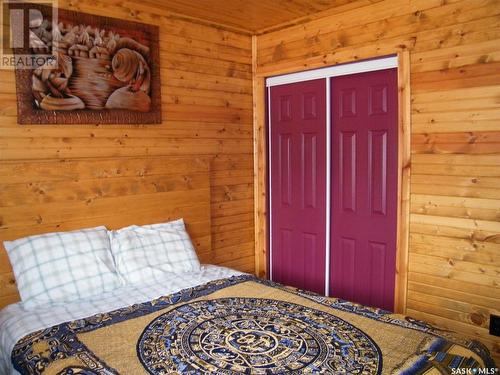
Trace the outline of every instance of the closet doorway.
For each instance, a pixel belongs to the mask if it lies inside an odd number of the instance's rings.
[[[270,276],[272,280],[296,287],[394,311],[395,287],[397,264],[399,180],[398,145],[398,77],[396,56],[271,78],[267,80],[269,119],[269,166]]]

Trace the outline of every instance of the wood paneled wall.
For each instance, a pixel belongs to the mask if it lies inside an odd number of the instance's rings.
[[[487,334],[489,313],[500,314],[500,39],[500,3],[496,0],[357,0],[328,11],[328,16],[254,37],[254,90],[263,90],[261,77],[342,63],[409,50],[411,59],[412,135],[410,247],[407,311],[411,315],[483,340],[499,355],[499,340]],[[31,165],[45,159],[113,158],[147,156],[198,156],[210,158],[211,220],[212,251],[203,255],[203,261],[230,266],[245,271],[254,271],[252,101],[252,37],[180,17],[146,3],[96,0],[59,0],[60,7],[159,25],[162,87],[163,124],[146,126],[93,125],[17,126],[14,78],[13,72],[0,71],[0,162],[14,160]],[[261,256],[264,232],[259,234],[257,252]],[[8,287],[8,280],[0,280],[0,288]],[[262,113],[263,108],[256,107],[255,114]],[[260,195],[263,187],[255,187]]]
[[[380,56],[408,50],[410,54],[412,149],[411,163],[410,242],[406,312],[410,315],[482,340],[500,357],[500,338],[488,335],[489,313],[500,314],[500,1],[493,0],[385,0],[371,4],[359,0],[344,8],[339,7],[334,15],[258,36],[256,43],[256,77],[262,77]]]
[[[162,125],[101,125],[53,125],[21,126],[17,124],[14,73],[0,70],[0,163],[15,160],[31,165],[43,159],[112,158],[116,160],[123,157],[187,156],[210,159],[211,223],[212,252],[202,252],[201,261],[229,266],[243,271],[254,272],[253,197],[252,82],[252,51],[251,36],[227,31],[198,22],[187,20],[139,2],[81,0],[77,1],[59,0],[59,6],[63,8],[160,25],[161,84],[163,119]],[[29,186],[30,181],[24,181],[20,189],[36,189],[37,185]],[[84,202],[96,195],[90,191],[91,196],[75,195]],[[40,221],[56,213],[40,213]],[[9,280],[1,279],[0,288],[4,288]],[[70,195],[74,184],[68,184],[67,188]],[[2,179],[10,181],[12,177],[1,175]],[[6,223],[2,224],[0,206],[0,231]],[[178,171],[180,178],[184,172]]]
[[[0,166],[0,268],[0,308],[19,299],[10,263],[2,245],[3,241],[42,233],[73,230],[104,225],[109,229],[117,229],[125,226],[164,222],[183,217],[200,259],[211,257],[210,161],[207,157],[159,156],[137,157],[73,159],[69,160],[13,161],[1,161]]]

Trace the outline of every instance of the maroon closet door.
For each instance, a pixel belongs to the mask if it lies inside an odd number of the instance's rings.
[[[271,197],[271,237],[272,255],[271,259],[272,277],[274,281],[324,294],[325,279],[326,181],[326,80],[324,79],[272,87],[270,91],[271,122],[270,139],[271,150],[270,159]]]
[[[389,69],[378,71],[331,78],[332,100],[332,183],[331,241],[330,264],[330,295],[371,306],[375,306],[393,311],[394,307],[395,270],[397,219],[397,175],[398,145],[397,123],[398,113],[397,90],[397,69]]]

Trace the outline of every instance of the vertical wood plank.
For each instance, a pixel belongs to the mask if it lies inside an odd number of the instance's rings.
[[[254,210],[255,232],[255,273],[260,277],[267,277],[267,272],[268,227],[267,222],[267,152],[266,127],[265,78],[256,76],[257,60],[257,37],[253,36],[252,40],[253,60],[253,111],[254,151]]]
[[[409,220],[410,200],[410,185],[411,141],[411,104],[410,81],[410,55],[409,51],[403,51],[398,54],[398,66],[399,116],[398,173],[398,218],[397,241],[396,266],[395,312],[404,314],[406,311],[408,259]]]

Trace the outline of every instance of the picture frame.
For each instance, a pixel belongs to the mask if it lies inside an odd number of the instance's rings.
[[[45,53],[31,39],[40,39],[50,47],[57,61],[56,68],[49,66],[24,69],[16,68],[15,73],[18,115],[18,124],[146,124],[161,123],[161,95],[159,49],[159,30],[158,26],[62,9],[57,9],[57,23],[53,22],[47,14],[53,14],[52,9],[46,5],[30,5],[30,11],[36,6],[43,18],[36,20],[32,15],[23,22],[29,22],[30,43],[28,48],[14,50],[16,55]]]

